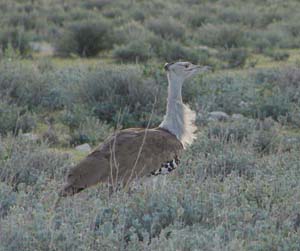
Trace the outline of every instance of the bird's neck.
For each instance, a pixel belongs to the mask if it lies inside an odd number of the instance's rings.
[[[168,81],[169,83],[168,90],[167,109],[166,114],[162,122],[159,127],[166,129],[177,137],[182,143],[184,147],[192,143],[193,139],[195,138],[194,133],[196,129],[194,124],[195,118],[195,113],[187,106],[183,104],[182,99],[182,89],[183,79],[173,77],[168,74]]]

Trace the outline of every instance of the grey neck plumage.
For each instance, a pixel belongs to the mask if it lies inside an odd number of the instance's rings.
[[[163,128],[167,130],[173,134],[180,140],[184,147],[184,148],[190,144],[191,144],[195,137],[196,126],[194,124],[195,119],[196,115],[188,106],[183,104],[182,99],[182,87],[184,80],[176,76],[168,74],[168,80],[169,84],[168,87],[168,91],[167,110],[163,120],[159,127]]]

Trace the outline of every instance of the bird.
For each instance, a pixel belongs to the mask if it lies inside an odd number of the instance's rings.
[[[121,130],[115,133],[107,139],[85,158],[69,170],[66,176],[66,183],[58,194],[62,197],[71,196],[85,189],[98,183],[103,183],[125,187],[129,185],[134,179],[153,175],[166,174],[172,171],[178,166],[180,156],[184,150],[191,144],[195,138],[196,125],[194,124],[196,116],[195,112],[190,109],[189,106],[184,104],[182,98],[182,88],[184,81],[196,75],[209,70],[210,66],[201,66],[188,62],[180,62],[166,63],[163,67],[167,74],[168,86],[168,92],[166,113],[162,121],[158,127],[154,128],[130,128]]]

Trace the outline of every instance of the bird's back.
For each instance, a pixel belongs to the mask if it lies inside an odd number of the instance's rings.
[[[181,142],[172,134],[166,130],[161,128],[150,129],[130,128],[118,132],[109,138],[77,165],[71,169],[67,178],[67,187],[75,192],[79,191],[85,188],[100,182],[107,182],[115,184],[126,184],[135,178],[150,175],[150,173],[160,167],[162,163],[169,161],[180,155],[183,149]]]

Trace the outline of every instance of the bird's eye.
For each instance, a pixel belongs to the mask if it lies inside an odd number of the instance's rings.
[[[187,64],[186,63],[185,68],[188,68],[190,66]]]

